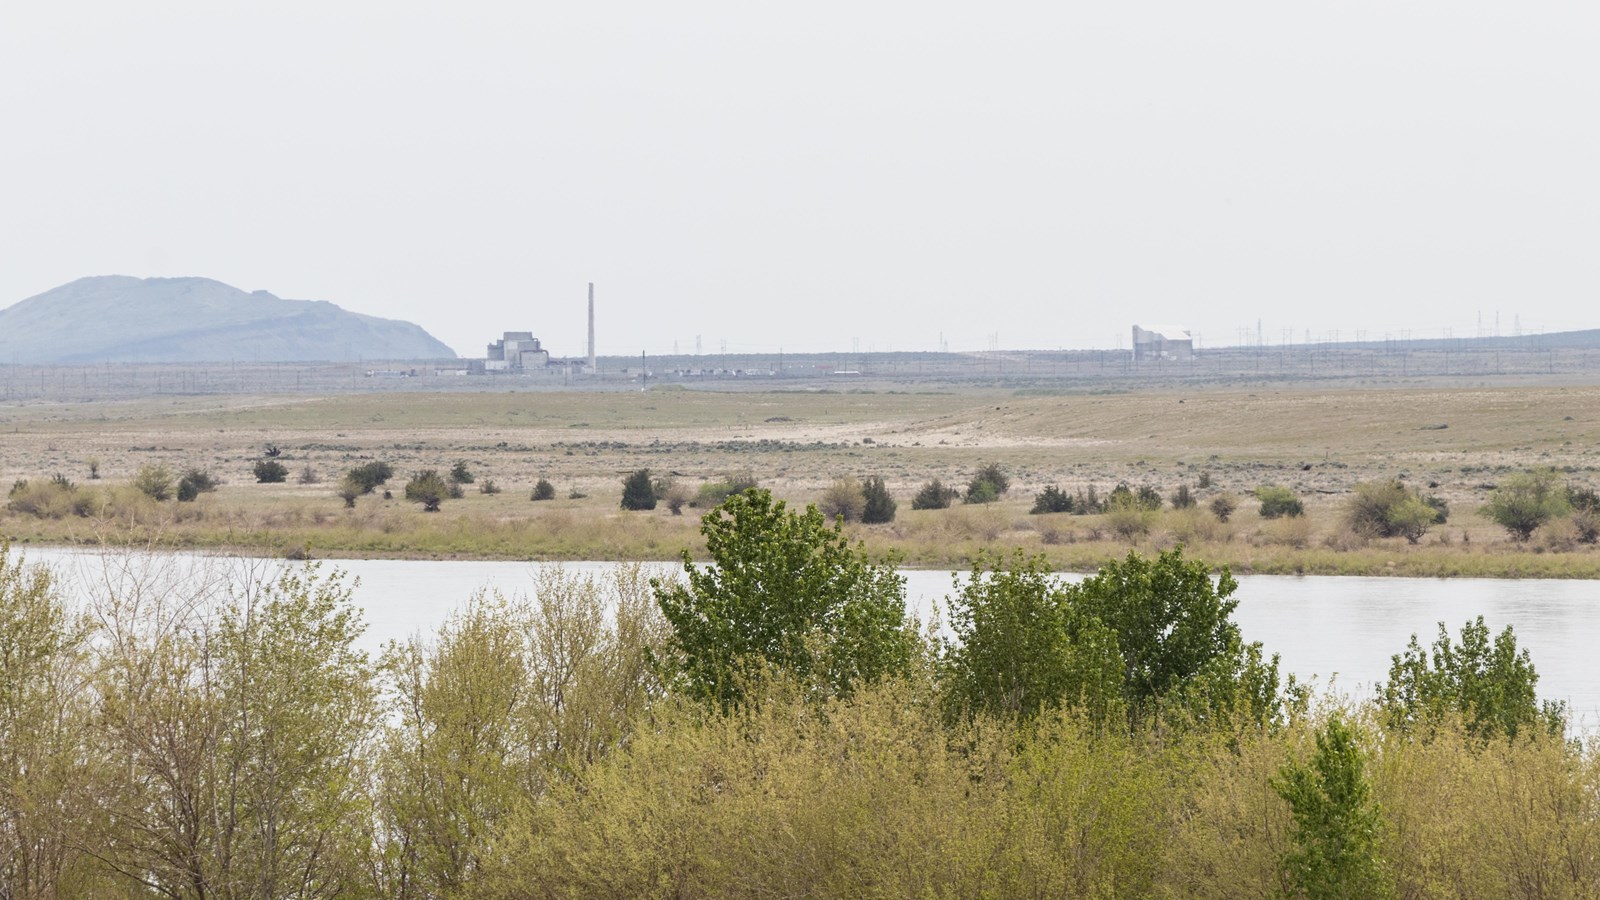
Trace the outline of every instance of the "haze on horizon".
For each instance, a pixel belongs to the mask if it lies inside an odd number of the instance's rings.
[[[782,9],[750,4],[281,3],[265,6],[86,2],[6,5],[0,16],[0,308],[85,275],[197,276],[415,322],[467,356],[504,330],[534,330],[557,355],[582,353],[585,283],[596,282],[601,354],[732,351],[823,351],[1127,346],[1129,325],[1191,327],[1209,347],[1237,343],[1260,322],[1266,340],[1480,334],[1600,328],[1600,116],[1600,6],[1457,2],[1025,4],[1005,6],[816,3]]]

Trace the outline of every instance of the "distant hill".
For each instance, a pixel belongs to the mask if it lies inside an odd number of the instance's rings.
[[[326,301],[286,300],[265,291],[246,292],[214,280],[195,277],[142,279],[120,275],[82,278],[0,310],[0,363],[69,364],[108,362],[296,361],[391,360],[454,358],[455,352],[413,323],[352,313]]]

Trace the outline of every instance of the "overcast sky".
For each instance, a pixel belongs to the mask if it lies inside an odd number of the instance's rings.
[[[0,307],[85,275],[198,276],[416,322],[467,356],[503,330],[534,330],[556,354],[583,353],[585,283],[596,282],[601,354],[713,351],[896,350],[1128,346],[1130,325],[1191,327],[1205,346],[1237,343],[1260,322],[1266,340],[1481,333],[1573,329],[1600,325],[1600,3],[1464,0],[966,3],[668,3],[154,2],[60,0],[0,5]]]

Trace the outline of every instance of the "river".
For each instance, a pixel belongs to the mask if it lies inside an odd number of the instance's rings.
[[[1521,647],[1527,648],[1540,675],[1539,697],[1568,701],[1576,731],[1600,731],[1600,656],[1593,644],[1600,635],[1600,582],[1575,580],[1446,579],[1240,575],[1236,618],[1247,640],[1261,641],[1269,653],[1279,653],[1284,671],[1355,697],[1369,696],[1373,683],[1386,678],[1391,655],[1402,651],[1413,633],[1429,646],[1442,620],[1455,635],[1466,621],[1481,613],[1494,632],[1512,624]],[[322,565],[344,570],[359,581],[353,596],[365,611],[369,626],[362,643],[369,648],[436,629],[446,615],[480,588],[515,594],[531,592],[537,570],[552,563],[478,561],[330,560]],[[22,550],[30,562],[50,563],[78,596],[86,592],[85,582],[102,577],[103,565],[98,554],[53,548],[13,548]],[[953,589],[950,572],[906,569],[909,606],[923,618]],[[177,570],[201,565],[235,573],[282,563],[178,554],[159,558]],[[564,563],[570,572],[605,574],[615,563]],[[670,575],[677,568],[663,562],[656,569]]]

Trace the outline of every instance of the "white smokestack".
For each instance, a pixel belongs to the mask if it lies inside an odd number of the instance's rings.
[[[588,284],[588,358],[589,370],[591,374],[597,373],[596,360],[595,335],[594,286],[592,282]]]

